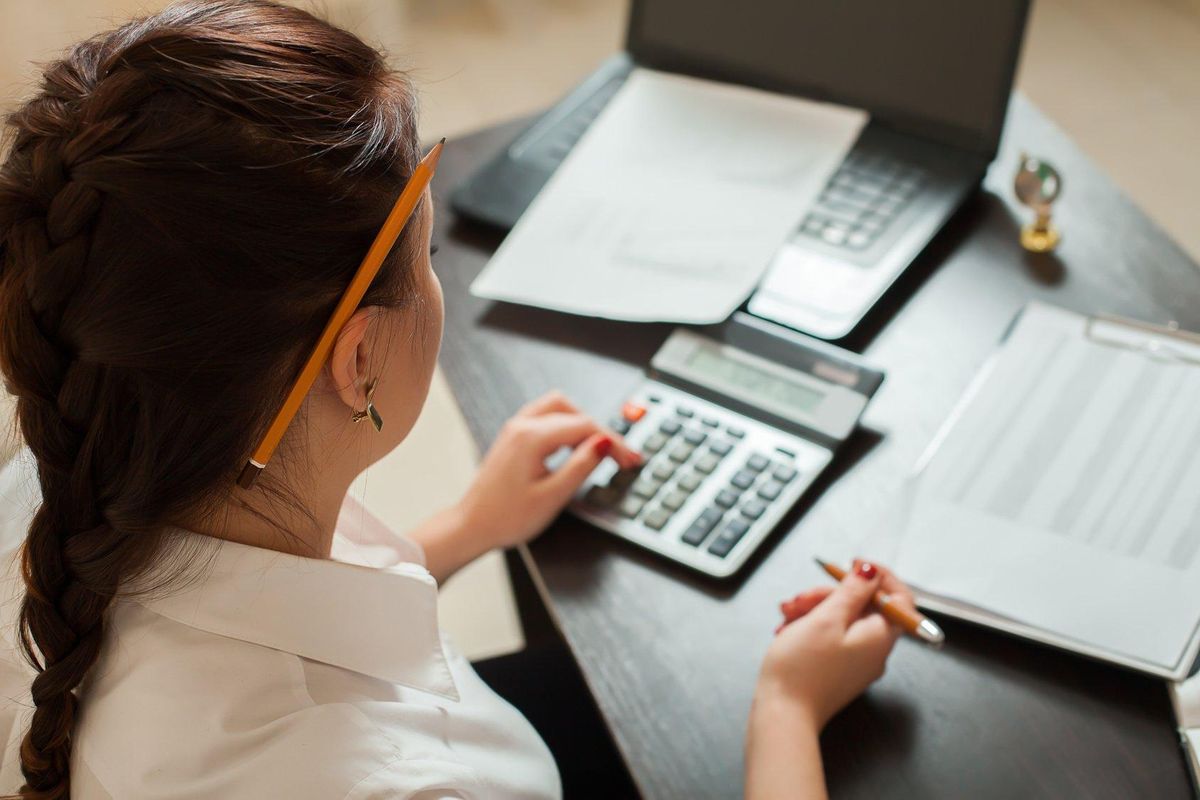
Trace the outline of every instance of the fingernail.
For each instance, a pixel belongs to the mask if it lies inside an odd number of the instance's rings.
[[[613,440],[609,437],[605,436],[596,442],[594,446],[594,451],[596,455],[602,458],[608,455],[612,449],[613,445]]]
[[[801,595],[797,595],[792,598],[785,600],[780,603],[780,609],[783,614],[788,615],[794,613],[795,606],[801,600]]]
[[[856,573],[861,577],[867,580],[873,579],[877,575],[877,570],[875,566],[869,562],[864,561],[859,564],[856,569]]]

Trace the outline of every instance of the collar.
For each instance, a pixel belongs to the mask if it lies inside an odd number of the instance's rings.
[[[211,554],[193,580],[164,594],[139,597],[137,602],[160,615],[197,629],[279,650],[457,701],[459,697],[444,649],[437,621],[437,583],[422,565],[402,562],[374,568],[340,561],[306,558],[177,530],[169,538],[188,552]]]

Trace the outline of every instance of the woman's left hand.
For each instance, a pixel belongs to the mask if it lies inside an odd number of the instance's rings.
[[[525,406],[504,425],[497,439],[482,461],[476,478],[460,505],[466,534],[478,540],[486,549],[515,546],[537,536],[564,507],[587,477],[609,455],[624,469],[642,464],[642,456],[628,447],[620,436],[582,413],[561,392],[551,392]],[[557,470],[550,470],[546,464],[548,458],[564,447],[573,451]]]

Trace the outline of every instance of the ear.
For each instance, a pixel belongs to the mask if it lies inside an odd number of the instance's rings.
[[[363,408],[366,403],[366,384],[371,378],[364,373],[369,362],[370,344],[367,334],[378,308],[368,306],[357,310],[346,323],[337,337],[327,365],[333,386],[339,398],[353,411]]]

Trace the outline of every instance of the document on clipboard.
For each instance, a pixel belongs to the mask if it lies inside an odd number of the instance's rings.
[[[1188,673],[1200,647],[1200,335],[1114,318],[1089,317],[1035,302],[1021,312],[1001,347],[979,374],[918,465],[895,566],[933,609],[1177,681]]]

